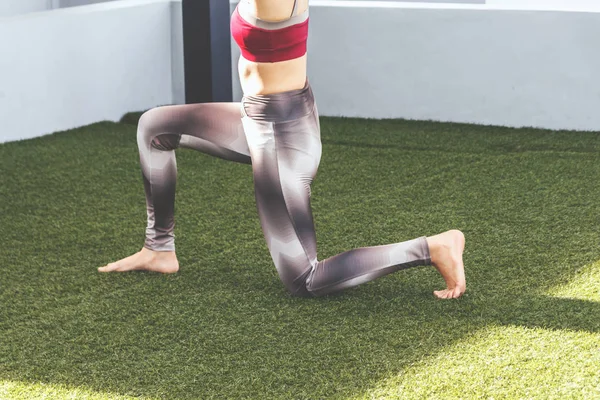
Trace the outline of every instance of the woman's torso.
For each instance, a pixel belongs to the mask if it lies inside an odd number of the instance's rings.
[[[240,57],[238,64],[238,70],[242,89],[245,95],[263,95],[288,91],[303,88],[306,82],[306,72],[307,58],[305,53],[303,56],[289,60],[273,62],[256,62]],[[241,0],[237,6],[245,12],[265,21],[276,22],[290,19],[294,6],[294,0]],[[297,0],[297,6],[296,14],[300,14],[308,10],[308,0]]]

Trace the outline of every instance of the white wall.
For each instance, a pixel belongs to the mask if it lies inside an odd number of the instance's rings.
[[[33,12],[47,11],[49,10],[68,7],[85,5],[113,1],[118,1],[116,0],[0,0],[0,18],[5,17],[11,17],[25,14]]]
[[[0,18],[5,17],[9,17],[28,13],[33,12],[44,11],[49,10],[53,8],[53,0],[0,0]]]
[[[309,76],[317,97],[321,114],[379,118],[406,118],[566,129],[600,130],[600,50],[600,13],[514,10],[526,3],[532,8],[544,8],[539,0],[519,0],[521,5],[501,6],[498,2],[514,0],[487,0],[488,4],[401,3],[388,1],[311,0]],[[181,35],[181,0],[121,0],[106,3],[0,18],[0,38],[0,58],[0,142],[37,136],[102,120],[117,120],[126,112],[144,110],[158,105],[184,103],[183,42]],[[573,10],[600,10],[600,1],[572,0]],[[239,52],[233,43],[234,100],[241,97],[235,62]],[[568,7],[563,0],[548,0],[547,8]],[[0,0],[5,12],[7,0]]]
[[[519,126],[532,126],[556,129],[600,130],[600,13],[533,11],[502,9],[491,10],[485,5],[454,5],[344,1],[315,1],[312,6],[309,39],[309,75],[322,115],[380,118],[402,118]],[[237,101],[241,97],[238,78],[234,73],[234,96]],[[233,60],[237,60],[240,51],[232,44]]]
[[[597,0],[486,0],[485,2],[488,8],[496,8],[513,9],[543,10],[584,11],[600,11],[600,2]]]
[[[103,120],[117,120],[126,112],[148,109],[154,106],[173,103],[171,4],[168,0],[131,0],[81,7],[68,8],[0,20],[0,37],[10,37],[12,40],[0,40],[0,142],[37,136]]]
[[[508,10],[520,10],[561,11],[579,11],[584,12],[600,10],[600,2],[597,0],[407,0],[403,1],[391,0],[311,0],[311,6],[359,7],[382,8],[428,8],[465,9]],[[237,0],[230,0],[230,3],[237,3]]]
[[[69,7],[86,5],[100,3],[112,1],[117,1],[115,0],[54,0],[59,3],[59,7],[63,8],[65,7]]]

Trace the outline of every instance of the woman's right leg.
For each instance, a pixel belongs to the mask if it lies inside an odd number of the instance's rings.
[[[100,272],[139,270],[150,270],[158,272],[170,273],[178,270],[174,241],[174,208],[177,171],[174,149],[181,147],[192,149],[227,160],[250,164],[251,160],[241,120],[240,103],[204,103],[198,104],[158,107],[143,114],[138,124],[137,139],[146,198],[148,220],[144,248],[138,253],[99,269]]]
[[[310,201],[312,181],[316,174],[321,156],[321,145],[318,113],[309,84],[304,89],[269,95],[244,97],[244,115],[243,121],[252,157],[256,202],[263,232],[274,263],[281,280],[290,293],[297,296],[322,296],[362,284],[406,268],[432,264],[437,268],[446,281],[447,288],[433,293],[439,298],[456,298],[463,294],[466,287],[462,257],[464,246],[464,236],[458,231],[451,231],[430,237],[423,237],[391,244],[353,249],[319,261],[317,257],[316,238]]]

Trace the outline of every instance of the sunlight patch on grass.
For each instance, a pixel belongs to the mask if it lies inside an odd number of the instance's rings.
[[[591,333],[579,332],[551,331],[537,328],[533,329],[518,327],[489,327],[447,348],[435,357],[419,363],[384,381],[380,385],[354,399],[472,399],[476,398],[497,399],[503,398],[558,399],[570,398],[583,399],[600,398],[600,335]]]
[[[87,400],[126,400],[135,399],[152,400],[148,397],[133,397],[104,393],[95,392],[88,389],[76,388],[70,388],[63,385],[53,384],[34,383],[14,381],[2,380],[0,383],[0,399],[5,400],[15,400],[19,399],[36,400],[58,399]]]
[[[384,381],[377,387],[354,399],[404,399],[441,398],[448,399],[471,398],[583,399],[600,398],[600,334],[596,333],[509,326],[491,326],[477,332],[447,348],[435,357],[416,363],[395,376]],[[548,297],[577,299],[595,302],[600,302],[600,260],[582,268],[569,282],[554,287],[547,291]]]
[[[576,273],[577,274],[571,278],[567,284],[561,285],[551,288],[547,293],[553,297],[568,298],[600,302],[600,260],[592,264],[586,266]]]

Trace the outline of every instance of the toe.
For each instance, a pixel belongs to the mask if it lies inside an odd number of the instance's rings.
[[[436,297],[440,299],[451,299],[458,298],[462,295],[462,291],[458,288],[453,288],[455,289],[446,289],[438,291],[433,292]]]
[[[98,268],[98,271],[101,272],[111,272],[116,271],[119,267],[120,266],[116,263],[112,263],[102,267]]]

